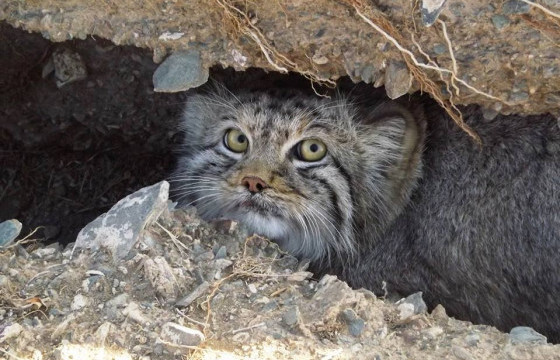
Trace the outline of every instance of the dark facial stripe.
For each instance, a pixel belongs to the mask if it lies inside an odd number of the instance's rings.
[[[343,223],[342,212],[340,208],[339,199],[338,194],[334,191],[333,187],[329,184],[327,180],[322,178],[318,177],[314,174],[309,173],[309,169],[300,169],[300,174],[305,178],[311,181],[315,181],[320,183],[327,191],[329,195],[331,203],[333,204],[334,210],[334,218],[337,229],[341,228]]]
[[[353,208],[356,208],[356,203],[351,178],[348,172],[337,159],[333,156],[331,156],[331,158],[333,162],[338,169],[345,180],[347,185],[351,200],[351,201]]]

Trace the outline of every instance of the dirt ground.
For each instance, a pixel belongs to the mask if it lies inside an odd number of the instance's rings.
[[[185,95],[153,93],[151,79],[156,66],[152,61],[150,51],[132,47],[118,47],[105,40],[91,38],[54,44],[46,40],[39,34],[30,34],[0,22],[0,173],[0,221],[17,217],[24,225],[23,234],[39,226],[45,227],[35,235],[64,243],[74,241],[79,230],[125,195],[164,178],[173,166],[172,149],[177,140],[177,123]],[[57,88],[53,74],[42,77],[43,71],[56,49],[69,49],[81,55],[87,69],[87,78]]]
[[[166,182],[150,187],[158,199],[151,209],[143,199],[149,196],[134,194],[115,205],[107,217],[113,221],[110,227],[136,231],[127,220],[127,214],[141,209],[149,220],[133,239],[92,237],[82,232],[76,243],[64,248],[55,243],[46,247],[29,236],[0,251],[0,359],[66,360],[137,359],[241,359],[500,359],[549,360],[560,359],[560,345],[547,344],[544,337],[527,328],[518,329],[518,333],[505,334],[489,326],[477,325],[449,318],[440,305],[429,314],[419,292],[394,304],[377,297],[367,290],[353,290],[333,276],[315,280],[304,264],[280,251],[276,245],[262,238],[248,234],[242,227],[230,222],[208,224],[198,218],[194,209],[175,210],[167,204]]]

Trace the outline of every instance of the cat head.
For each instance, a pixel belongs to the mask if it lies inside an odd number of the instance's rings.
[[[424,131],[424,124],[403,107],[393,102],[375,104],[361,107],[347,98],[332,100],[309,95],[293,90],[261,91],[235,94],[221,89],[209,95],[196,95],[188,100],[183,117],[184,143],[176,172],[172,179],[173,193],[180,206],[194,205],[204,219],[232,219],[244,224],[252,231],[276,241],[283,249],[297,256],[317,261],[352,257],[358,250],[360,242],[374,237],[388,225],[406,203],[420,173],[420,160]]]

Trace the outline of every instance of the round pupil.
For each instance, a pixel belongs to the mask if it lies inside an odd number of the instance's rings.
[[[243,135],[241,134],[237,136],[237,139],[238,143],[244,143],[246,139],[247,138]]]
[[[311,152],[317,152],[319,150],[319,146],[316,144],[311,144],[309,149],[310,149]]]

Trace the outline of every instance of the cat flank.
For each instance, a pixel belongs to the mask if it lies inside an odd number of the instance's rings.
[[[449,315],[476,323],[493,325],[506,332],[515,326],[530,326],[554,342],[560,341],[560,129],[558,120],[551,117],[497,117],[488,121],[475,109],[464,109],[465,120],[481,138],[482,146],[477,144],[436,107],[388,100],[354,99],[351,95],[325,98],[297,90],[278,88],[234,93],[219,87],[213,91],[188,99],[183,118],[184,142],[172,182],[176,199],[181,206],[194,205],[204,219],[232,219],[244,224],[252,231],[276,241],[284,250],[302,259],[309,259],[316,274],[335,274],[355,288],[365,287],[380,295],[405,296],[421,290],[430,308],[442,303]]]

